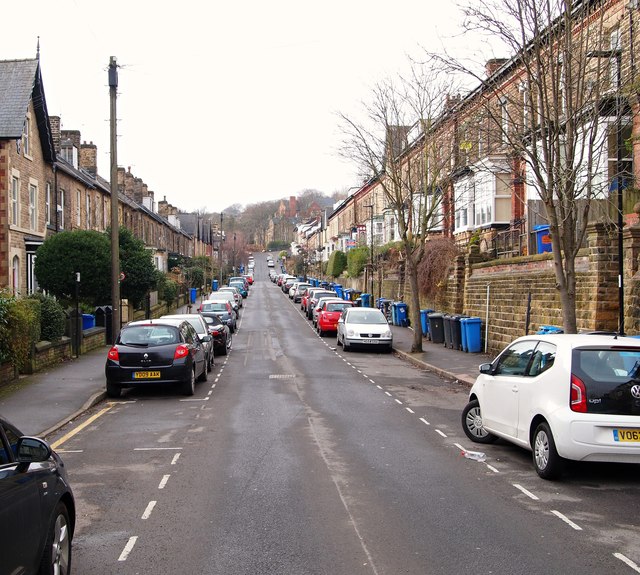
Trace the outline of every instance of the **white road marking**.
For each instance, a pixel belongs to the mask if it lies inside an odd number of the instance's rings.
[[[159,450],[157,451],[170,450],[182,450],[182,447],[137,447],[139,448],[134,448],[134,451],[154,451]]]
[[[413,414],[415,413],[410,407],[406,407],[406,409],[409,413]]]
[[[520,485],[518,484],[513,484],[514,487],[533,500],[539,500],[539,498],[531,492],[526,489]]]
[[[142,520],[145,520],[149,518],[157,502],[158,501],[150,501],[141,517]]]
[[[435,430],[435,431],[444,438],[447,438],[447,435],[445,433],[438,429]]]
[[[378,384],[375,386],[381,390],[383,389],[382,386],[381,386]]]
[[[400,400],[396,398],[395,400],[398,404],[402,405],[402,401],[400,401]]]
[[[59,450],[55,450],[59,453],[82,453],[85,451],[83,450],[65,450],[57,449]]]
[[[163,489],[166,485],[170,477],[169,473],[168,475],[164,475],[158,487],[158,489]]]
[[[579,531],[583,529],[564,515],[558,511],[554,510],[551,510],[551,513],[555,515],[574,529]]]
[[[180,453],[176,453],[178,454],[175,454],[173,458],[172,457],[171,465],[176,465],[178,460],[179,459],[181,454]]]
[[[458,443],[454,443],[453,445],[458,448],[461,452],[465,452],[466,450],[465,448]]]
[[[634,562],[621,553],[613,553],[613,556],[620,560],[626,564],[632,569],[638,573],[640,573],[640,567]]]
[[[500,473],[500,471],[496,468],[491,465],[487,464],[486,464],[489,469],[495,473]]]
[[[129,539],[117,561],[126,561],[128,557],[136,543],[138,538],[137,536],[134,536]]]
[[[385,390],[385,394],[389,396],[390,397],[392,397],[392,394],[390,392],[386,391]]]
[[[419,418],[421,422],[422,421],[425,425],[430,425],[430,424],[427,420],[423,418]]]
[[[208,401],[209,399],[209,397],[204,397],[206,398],[199,398],[181,399],[178,401],[182,402],[195,402]]]

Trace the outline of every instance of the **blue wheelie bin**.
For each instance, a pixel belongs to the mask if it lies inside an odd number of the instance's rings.
[[[351,301],[351,296],[353,292],[353,289],[351,288],[347,288],[343,290],[342,300],[343,299],[347,301]]]
[[[396,302],[396,311],[397,325],[403,327],[409,327],[408,306],[405,302],[401,302]]]
[[[463,342],[463,351],[471,353],[478,353],[482,351],[481,340],[481,318],[477,317],[469,317],[460,319],[464,331]]]
[[[366,293],[362,293],[360,296],[361,302],[362,307],[371,307],[371,294]]]

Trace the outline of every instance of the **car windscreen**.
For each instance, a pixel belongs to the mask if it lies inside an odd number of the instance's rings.
[[[331,303],[331,302],[326,304],[326,311],[334,312],[337,311],[341,311],[348,307],[353,307],[348,302],[342,303]]]
[[[383,314],[376,310],[369,308],[366,310],[355,310],[349,313],[347,320],[349,323],[368,324],[386,324],[387,321]]]
[[[640,367],[640,348],[629,348],[613,347],[604,349],[586,348],[578,348],[573,350],[572,363],[572,374],[580,378],[586,389],[587,412],[592,413],[600,413],[624,415],[640,415]]]
[[[203,315],[202,317],[204,318],[205,322],[209,325],[215,326],[216,327],[224,325],[221,319],[216,315]]]
[[[160,325],[150,325],[131,326],[123,328],[120,334],[119,341],[121,344],[131,346],[149,347],[179,343],[180,339],[177,327]]]
[[[227,302],[212,302],[208,303],[202,303],[202,311],[208,311],[227,312]]]

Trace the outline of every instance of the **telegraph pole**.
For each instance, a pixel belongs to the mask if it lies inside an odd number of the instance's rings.
[[[109,64],[108,75],[110,94],[110,157],[111,163],[110,180],[111,202],[111,279],[112,317],[112,336],[114,344],[119,334],[121,321],[119,245],[119,225],[118,178],[117,152],[116,105],[118,81],[116,58],[112,56]]]

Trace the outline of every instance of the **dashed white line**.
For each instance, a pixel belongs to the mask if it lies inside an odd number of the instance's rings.
[[[392,397],[392,394],[390,392],[386,391],[385,390],[385,394],[390,397]]]
[[[533,500],[539,500],[539,498],[531,492],[526,489],[520,485],[518,484],[513,484],[514,487],[519,490],[528,497],[532,499]]]
[[[170,477],[170,475],[166,474],[168,475],[164,475],[158,487],[158,489],[163,489],[166,485]]]
[[[465,452],[466,450],[463,446],[458,443],[454,443],[453,445],[458,448],[461,452]]]
[[[415,413],[410,407],[406,407],[406,409],[409,413],[413,414]]]
[[[640,567],[634,562],[621,553],[613,553],[613,556],[620,560],[626,564],[637,573],[640,573]]]
[[[400,400],[396,398],[395,401],[397,403],[400,405],[403,405],[402,401],[400,401]]]
[[[117,561],[123,562],[121,561],[126,561],[129,555],[133,549],[136,543],[138,538],[137,536],[134,536],[129,539]]]
[[[145,520],[149,518],[157,502],[158,501],[150,501],[141,517],[142,520]]]
[[[181,454],[179,452],[177,455],[176,453],[172,459],[171,464],[172,465],[176,465],[178,460],[179,459]]]
[[[161,451],[166,450],[182,450],[182,447],[137,447],[139,448],[134,448],[134,451],[153,451],[157,450]]]
[[[500,473],[500,471],[496,468],[491,465],[487,464],[486,463],[487,468],[494,472],[495,473]]]
[[[445,433],[438,429],[435,430],[435,431],[444,438],[446,438],[448,437]]]
[[[426,419],[421,417],[420,419],[419,417],[420,421],[421,421],[426,425],[430,425],[430,424]]]
[[[574,529],[579,531],[583,529],[582,528],[557,510],[551,510],[551,513],[555,515]]]

